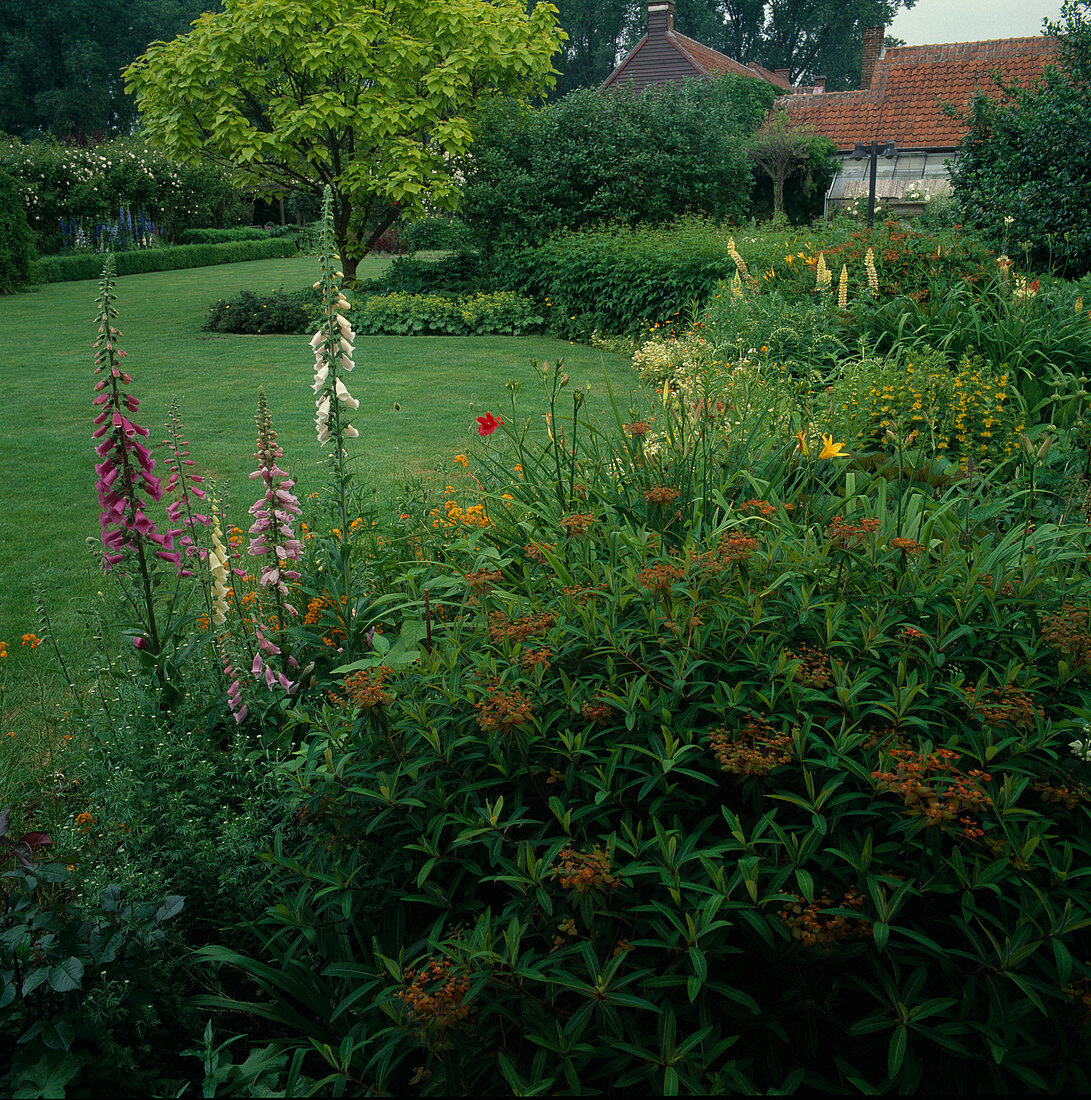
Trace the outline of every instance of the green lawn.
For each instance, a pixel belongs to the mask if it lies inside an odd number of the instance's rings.
[[[8,701],[0,722],[9,728],[30,655],[18,644],[22,633],[38,630],[31,582],[42,585],[63,639],[76,639],[80,611],[100,577],[85,542],[98,537],[90,406],[95,282],[55,284],[0,300],[0,422],[8,481],[0,530],[0,637],[7,645]],[[253,417],[258,386],[264,384],[288,466],[297,475],[301,493],[316,487],[325,474],[313,431],[312,356],[305,337],[206,335],[199,329],[210,302],[243,289],[302,288],[317,278],[316,261],[301,257],[123,277],[118,280],[119,328],[141,406],[135,419],[160,440],[171,398],[177,396],[196,467],[213,478],[230,481],[243,520],[251,491],[245,475],[253,468]],[[351,390],[361,400],[356,447],[361,475],[384,486],[479,445],[473,418],[490,409],[502,415],[508,405],[507,378],[523,380],[522,404],[541,426],[539,393],[530,360],[565,358],[574,383],[592,381],[591,412],[601,414],[606,405],[604,369],[624,406],[636,379],[624,358],[545,337],[365,337],[358,340]],[[387,260],[374,257],[360,275],[371,278]]]

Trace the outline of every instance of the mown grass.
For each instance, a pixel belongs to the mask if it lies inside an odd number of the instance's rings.
[[[33,721],[27,710],[39,695],[33,674],[51,659],[46,648],[33,653],[19,643],[23,633],[39,632],[33,586],[40,586],[54,621],[56,636],[77,668],[80,646],[89,644],[82,617],[103,585],[97,557],[98,528],[90,406],[95,282],[52,284],[0,301],[0,420],[7,488],[0,530],[0,636],[10,653],[0,664],[7,690],[0,697],[0,745]],[[305,337],[225,336],[200,331],[209,303],[243,289],[301,288],[317,277],[314,259],[300,257],[125,277],[118,280],[119,329],[141,407],[135,419],[160,441],[172,398],[176,397],[198,470],[232,488],[237,522],[246,520],[254,446],[253,416],[258,387],[264,385],[288,466],[297,478],[302,496],[325,478],[323,455],[313,436],[312,356]],[[358,340],[352,390],[359,399],[359,479],[389,491],[408,474],[420,474],[481,443],[475,432],[475,415],[510,408],[506,380],[522,381],[526,408],[537,408],[531,359],[565,359],[574,384],[592,381],[591,415],[603,415],[607,407],[604,370],[624,408],[636,380],[625,358],[546,337],[368,337]],[[387,261],[373,257],[359,275],[371,279]]]

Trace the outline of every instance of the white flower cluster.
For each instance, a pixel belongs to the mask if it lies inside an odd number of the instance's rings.
[[[344,313],[351,305],[339,290],[331,314],[334,323],[325,320],[309,342],[315,354],[315,371],[313,389],[316,399],[316,428],[318,444],[327,444],[334,433],[330,421],[331,405],[335,401],[340,410],[347,409],[355,412],[359,407],[359,401],[352,396],[341,378],[337,376],[337,367],[346,372],[351,371],[355,365],[352,358],[355,335]],[[342,437],[355,438],[359,433],[342,415],[338,418]],[[333,362],[337,366],[330,372]]]
[[[1091,762],[1091,723],[1084,723],[1082,731],[1083,735],[1083,739],[1077,739],[1070,742],[1069,746],[1073,754],[1078,758],[1086,762]]]

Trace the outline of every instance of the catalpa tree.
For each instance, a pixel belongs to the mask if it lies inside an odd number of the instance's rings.
[[[495,95],[529,96],[546,90],[554,78],[551,60],[562,40],[553,4],[538,3],[529,11],[525,0],[226,0],[223,12],[202,14],[188,33],[168,42],[156,42],[125,71],[127,90],[135,95],[149,140],[181,159],[210,159],[234,169],[245,184],[264,194],[294,188],[333,190],[335,230],[347,277],[398,215],[419,211],[425,203],[449,211],[457,206],[456,164],[471,146],[470,112],[480,101]]]

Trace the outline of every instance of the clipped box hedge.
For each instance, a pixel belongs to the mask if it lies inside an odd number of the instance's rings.
[[[542,331],[544,318],[534,301],[511,292],[502,292],[451,297],[441,295],[396,293],[363,298],[350,317],[357,333],[365,335],[523,335]]]
[[[298,249],[293,239],[278,238],[215,244],[178,245],[154,249],[115,253],[115,269],[119,276],[158,271],[191,268],[295,255]],[[32,277],[38,284],[100,278],[104,258],[100,254],[88,253],[42,257],[36,262]]]
[[[258,226],[239,226],[225,229],[208,228],[188,229],[184,231],[178,239],[178,243],[183,245],[192,244],[231,243],[240,241],[261,240],[269,239],[270,235],[268,231]]]

